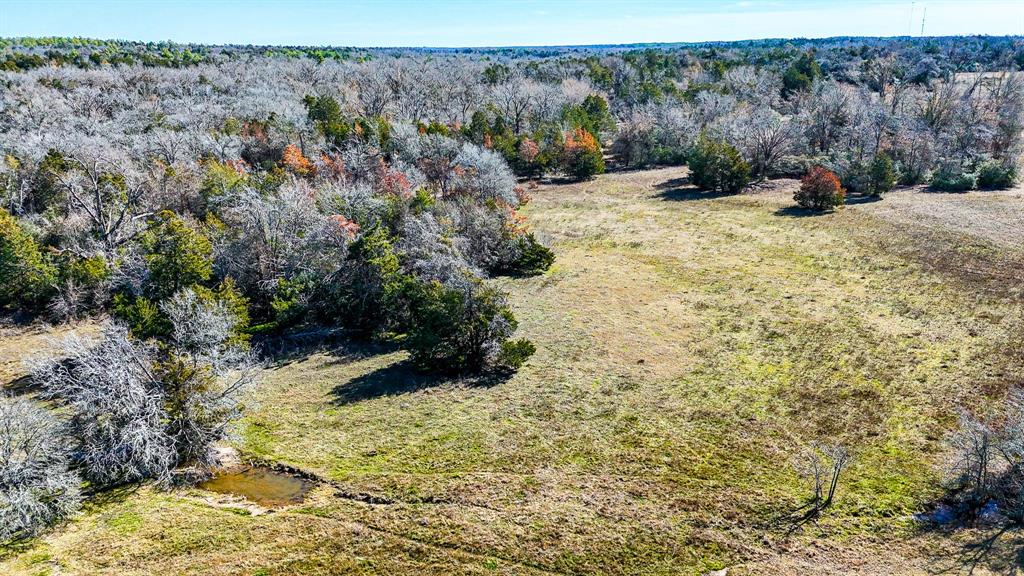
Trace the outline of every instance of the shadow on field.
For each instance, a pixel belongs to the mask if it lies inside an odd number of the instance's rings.
[[[657,195],[660,199],[667,201],[689,201],[710,200],[735,195],[727,192],[704,191],[691,187],[689,188],[678,188],[668,189],[663,191]]]
[[[668,180],[656,185],[655,188],[662,191],[682,188],[690,185],[690,179],[687,177],[682,177],[678,178],[675,178]]]
[[[304,361],[314,355],[323,354],[332,357],[328,364],[337,365],[387,354],[400,350],[399,346],[391,342],[378,342],[355,339],[349,333],[339,329],[319,329],[254,340],[253,345],[258,351],[260,357],[270,369],[279,369],[294,363]]]
[[[813,217],[823,216],[830,213],[832,211],[820,211],[803,208],[799,206],[786,206],[775,211],[775,216],[782,216],[798,218]]]
[[[410,393],[429,388],[450,384],[458,384],[477,387],[489,387],[505,382],[511,377],[512,373],[496,372],[470,377],[449,377],[422,373],[417,371],[410,360],[405,359],[344,382],[335,387],[332,392],[336,404],[343,405],[376,398]]]
[[[860,195],[848,195],[845,200],[846,205],[868,204],[878,202],[882,200],[882,196]]]
[[[973,574],[977,572],[986,573],[1017,574],[1024,565],[1024,537],[1018,528],[1004,526],[998,529],[992,529],[967,542],[960,545],[956,553],[932,561],[928,571],[932,574]],[[934,525],[924,529],[923,532],[938,532],[948,536],[957,529]]]

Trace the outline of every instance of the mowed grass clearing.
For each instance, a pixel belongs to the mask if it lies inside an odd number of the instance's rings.
[[[1020,358],[1013,353],[1021,331],[1019,291],[1010,269],[1022,261],[1015,248],[939,226],[888,217],[877,205],[857,205],[816,217],[789,209],[792,181],[733,198],[703,195],[684,184],[685,168],[611,174],[582,184],[541,186],[524,212],[533,228],[551,239],[558,260],[543,277],[498,280],[509,291],[522,334],[535,342],[539,351],[519,373],[506,380],[456,381],[425,378],[410,372],[403,352],[375,346],[347,345],[298,353],[268,369],[234,443],[243,453],[303,469],[326,480],[302,505],[259,515],[201,490],[157,491],[147,487],[117,492],[91,504],[79,518],[0,560],[0,574],[696,574],[727,567],[730,574],[921,573],[955,558],[971,535],[924,533],[911,517],[936,497],[943,439],[955,422],[958,407],[991,405],[1021,378]],[[832,507],[822,520],[788,536],[778,519],[810,494],[791,464],[801,447],[812,441],[841,442],[856,455]]]

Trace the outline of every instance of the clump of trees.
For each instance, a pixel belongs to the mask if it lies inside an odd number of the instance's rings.
[[[802,178],[800,187],[794,195],[794,200],[803,208],[821,211],[832,209],[842,205],[845,200],[845,191],[842,187],[838,178],[834,173],[821,166],[815,166]]]

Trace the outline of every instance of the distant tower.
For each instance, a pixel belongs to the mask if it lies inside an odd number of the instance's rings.
[[[914,16],[915,6],[915,2],[912,2],[911,5],[910,17],[908,21],[908,28],[907,37],[912,36],[912,28]]]
[[[923,37],[924,35],[925,23],[927,12],[927,5],[925,5],[923,12],[922,18],[920,35]]]

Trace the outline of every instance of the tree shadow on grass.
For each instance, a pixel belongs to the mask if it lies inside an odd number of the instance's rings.
[[[935,535],[950,539],[961,533],[969,537],[954,544],[952,553],[931,560],[928,572],[932,574],[972,574],[976,572],[1017,574],[1024,565],[1024,532],[1021,524],[1001,514],[997,505],[992,501],[981,507],[967,506],[953,498],[932,503],[926,511],[915,515],[917,535]]]
[[[356,377],[336,386],[331,392],[337,405],[345,405],[375,398],[413,393],[422,390],[451,384],[478,387],[490,387],[505,382],[512,376],[511,372],[496,371],[474,376],[447,376],[423,373],[416,370],[411,360],[405,359]]]
[[[105,506],[122,502],[126,500],[137,492],[143,484],[138,482],[109,487],[86,486],[82,491],[82,511],[88,514],[101,510]],[[6,541],[0,540],[0,562],[9,559],[32,550],[39,541],[49,533],[63,530],[68,523],[69,519],[64,519],[45,528],[41,533],[34,536],[20,536]]]
[[[665,201],[694,201],[715,199],[737,195],[733,193],[718,191],[705,191],[691,186],[686,188],[677,188],[665,189],[656,196]]]
[[[849,205],[868,204],[881,201],[882,197],[880,196],[874,196],[865,194],[861,195],[848,195],[845,200],[845,204]]]
[[[1024,540],[1019,527],[1004,525],[998,529],[994,528],[967,542],[960,545],[956,553],[944,558],[935,559],[929,568],[930,574],[974,574],[977,570],[986,573],[996,573],[1017,574],[1024,565]],[[924,532],[939,532],[946,535],[953,535],[957,527],[930,527]]]
[[[683,188],[691,185],[691,180],[687,177],[680,177],[667,180],[656,185],[655,188],[662,191]]]
[[[773,213],[777,216],[782,216],[798,218],[815,217],[826,215],[831,213],[831,211],[822,211],[809,209],[798,206],[785,206],[787,207],[780,208]]]

